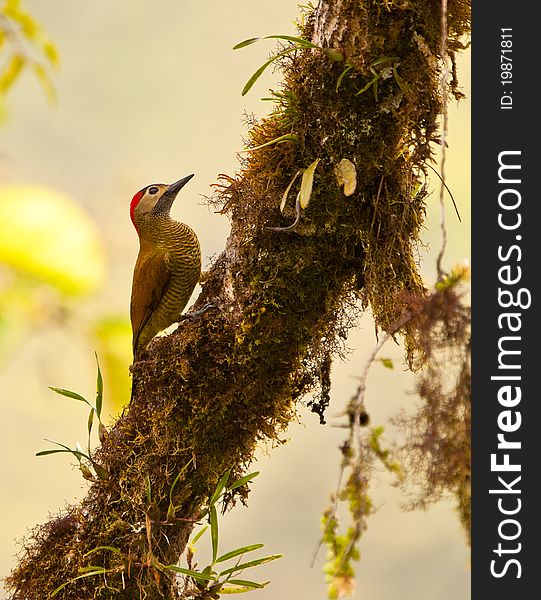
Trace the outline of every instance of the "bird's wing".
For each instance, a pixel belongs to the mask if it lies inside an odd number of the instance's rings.
[[[164,295],[169,285],[171,278],[171,272],[168,266],[168,262],[166,253],[148,250],[142,247],[139,253],[134,271],[130,312],[133,335],[133,348],[135,352],[140,334],[148,320],[157,307]]]

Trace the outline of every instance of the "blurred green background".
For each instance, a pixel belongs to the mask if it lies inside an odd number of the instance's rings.
[[[60,68],[52,75],[58,102],[49,103],[36,77],[24,72],[6,98],[0,130],[0,289],[1,515],[0,576],[5,576],[14,564],[17,542],[36,524],[84,495],[87,485],[66,455],[35,458],[35,452],[49,447],[45,437],[71,444],[85,441],[86,412],[81,405],[48,391],[48,385],[65,387],[93,398],[95,375],[94,351],[98,351],[106,382],[105,421],[110,423],[122,408],[109,398],[127,398],[129,389],[130,335],[128,320],[131,275],[139,244],[127,210],[132,195],[151,182],[170,182],[192,172],[196,174],[173,208],[173,216],[190,224],[199,235],[205,264],[223,248],[228,232],[228,220],[204,207],[202,195],[209,195],[219,173],[234,173],[238,168],[236,153],[242,146],[244,112],[263,116],[269,105],[258,100],[278,82],[278,75],[267,71],[246,98],[240,95],[244,83],[273,48],[271,40],[237,52],[231,47],[245,38],[280,33],[296,35],[293,21],[299,14],[296,0],[181,1],[105,0],[29,0],[24,4],[45,28],[60,54]],[[300,409],[300,422],[291,425],[285,436],[290,442],[277,448],[262,448],[255,468],[262,472],[253,485],[248,508],[239,507],[224,517],[221,534],[224,551],[246,544],[264,542],[266,553],[284,553],[286,558],[261,568],[257,580],[272,579],[270,587],[251,593],[261,600],[326,599],[322,548],[313,568],[309,567],[319,536],[319,519],[338,480],[339,446],[346,435],[334,418],[323,428],[313,414]],[[362,540],[356,598],[367,600],[458,600],[469,598],[469,553],[451,501],[443,502],[425,513],[402,512],[405,495],[391,486],[387,473],[377,472],[372,492],[377,509]],[[449,240],[445,263],[448,268],[469,257],[470,249],[470,130],[468,101],[450,104],[447,168],[448,182],[459,207],[463,222],[459,224],[449,201],[447,213]],[[396,432],[387,420],[400,409],[415,406],[412,377],[399,367],[391,371],[376,362],[368,379],[368,408],[373,423],[386,425],[386,440],[392,440]],[[372,322],[367,314],[347,342],[351,350],[348,361],[334,363],[330,416],[339,412],[356,389],[355,379],[375,342]],[[440,238],[438,191],[429,200],[428,218],[420,258],[427,281],[433,281]],[[469,96],[469,60],[467,55],[458,62],[463,91]],[[401,349],[392,344],[381,353],[401,364]],[[440,185],[434,174],[432,184],[437,191]]]

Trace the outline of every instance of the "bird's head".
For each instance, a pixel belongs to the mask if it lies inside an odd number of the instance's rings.
[[[130,216],[137,232],[140,233],[141,225],[150,219],[165,214],[168,216],[172,205],[180,189],[195,175],[191,174],[169,185],[165,184],[152,184],[140,190],[133,196],[130,207]]]

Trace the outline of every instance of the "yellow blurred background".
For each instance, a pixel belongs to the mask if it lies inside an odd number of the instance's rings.
[[[279,78],[268,71],[245,98],[240,95],[243,85],[272,49],[272,40],[234,52],[231,46],[247,38],[279,33],[295,35],[293,21],[299,14],[296,0],[181,1],[105,0],[27,0],[26,6],[48,31],[59,52],[62,65],[53,78],[58,98],[56,106],[49,105],[36,79],[25,73],[7,98],[7,117],[0,130],[0,398],[2,413],[0,436],[0,490],[1,512],[0,577],[5,576],[14,564],[18,539],[64,506],[84,496],[87,485],[67,455],[35,457],[35,453],[51,446],[42,438],[85,443],[87,413],[81,405],[48,391],[48,385],[69,388],[93,399],[95,376],[94,350],[98,351],[106,379],[105,422],[111,422],[121,407],[110,402],[111,395],[128,394],[130,351],[128,317],[131,275],[139,243],[129,218],[129,200],[138,189],[152,182],[170,182],[192,172],[196,174],[173,207],[172,216],[189,223],[199,235],[205,263],[224,248],[229,222],[203,205],[219,173],[233,173],[238,167],[236,153],[242,146],[244,112],[263,115],[269,104],[258,101]],[[262,600],[326,599],[326,589],[321,569],[325,552],[322,548],[312,569],[310,563],[320,535],[319,519],[336,485],[344,429],[319,424],[316,416],[301,408],[301,422],[292,424],[286,433],[289,443],[274,449],[262,448],[254,468],[262,472],[253,485],[248,508],[239,507],[224,517],[221,532],[223,552],[245,544],[264,542],[266,553],[283,553],[286,557],[262,568],[253,578],[273,580],[268,588],[250,594]],[[365,600],[460,600],[469,598],[469,553],[450,499],[425,512],[402,512],[405,495],[391,486],[387,473],[377,471],[372,492],[377,509],[362,540],[356,597]],[[459,224],[449,201],[447,212],[449,238],[445,267],[470,257],[470,142],[469,103],[450,105],[447,165],[447,182],[459,206],[463,222]],[[391,371],[375,363],[368,380],[368,408],[373,423],[386,425],[386,439],[391,441],[395,430],[387,422],[400,408],[414,407],[413,379],[399,367]],[[375,342],[372,323],[366,314],[347,342],[352,350],[347,361],[334,363],[330,416],[339,412],[355,390],[355,380]],[[429,248],[419,250],[426,280],[433,281],[440,240],[438,191],[430,197],[424,240]],[[20,219],[33,246],[27,256],[17,254],[7,219]],[[53,287],[34,283],[31,270],[58,263],[60,272],[46,275]],[[469,56],[460,59],[459,74],[464,92],[469,96]],[[401,350],[392,344],[381,353],[401,364]],[[31,265],[27,274],[15,275],[5,266]],[[78,232],[76,241],[64,235],[72,227]],[[434,174],[432,185],[437,191],[440,185]]]

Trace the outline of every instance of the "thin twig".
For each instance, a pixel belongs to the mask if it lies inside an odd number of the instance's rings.
[[[443,124],[441,147],[441,152],[440,175],[441,182],[439,199],[440,203],[442,242],[439,254],[437,260],[437,270],[438,280],[442,280],[444,275],[442,264],[447,244],[447,232],[445,220],[445,205],[444,201],[445,189],[446,142],[448,130],[447,90],[449,73],[447,54],[447,37],[448,33],[447,24],[447,0],[441,0],[441,39],[440,52],[443,63],[441,83]]]
[[[450,189],[442,178],[439,172],[435,169],[430,164],[426,163],[426,167],[427,166],[434,171],[434,172],[440,180],[441,184],[444,186],[448,193],[450,197],[454,207],[459,222],[462,222],[460,214],[456,203],[452,193]]]

